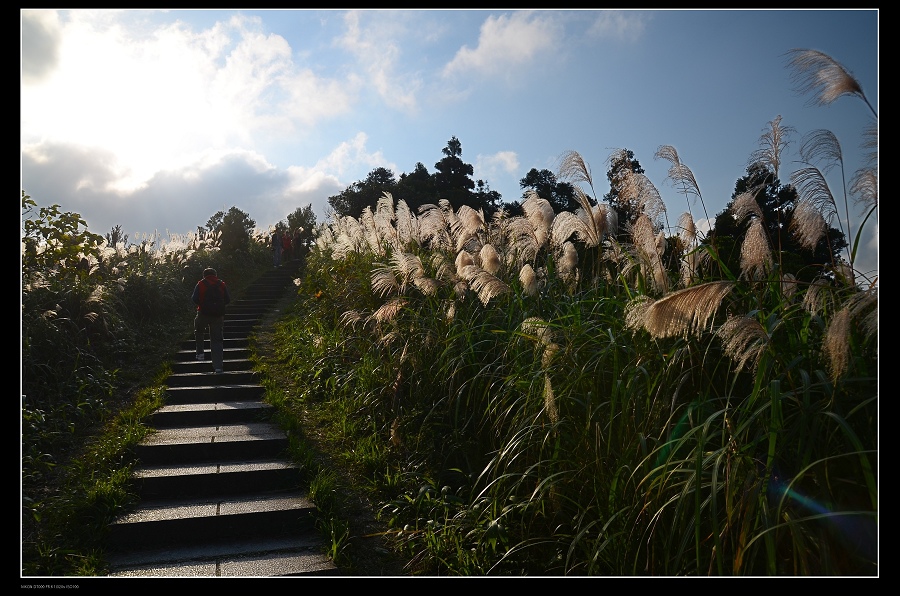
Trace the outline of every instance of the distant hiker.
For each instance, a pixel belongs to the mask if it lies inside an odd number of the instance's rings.
[[[283,249],[283,259],[286,261],[293,259],[292,250],[292,244],[291,237],[290,233],[286,231],[283,235],[282,243]]]
[[[215,373],[219,374],[223,372],[224,360],[224,339],[223,334],[225,306],[231,301],[228,289],[224,282],[218,278],[216,270],[210,267],[203,270],[203,277],[195,286],[191,299],[193,303],[197,305],[197,311],[194,322],[194,328],[196,352],[196,360],[201,361],[205,360],[204,347],[204,337],[208,328],[209,332],[211,358]]]
[[[271,238],[271,246],[273,253],[273,261],[274,267],[280,267],[281,256],[283,248],[280,229],[276,227]]]

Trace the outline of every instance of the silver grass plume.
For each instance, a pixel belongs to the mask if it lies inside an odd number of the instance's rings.
[[[580,182],[585,182],[593,189],[592,177],[589,165],[585,162],[580,154],[572,149],[563,153],[560,157],[557,170],[559,179],[563,181]]]
[[[851,323],[850,307],[845,306],[832,317],[828,324],[823,343],[823,349],[829,361],[829,369],[834,381],[845,373],[850,361],[849,339]]]
[[[400,283],[396,276],[393,268],[383,264],[377,263],[374,265],[381,265],[374,268],[370,276],[372,291],[380,296],[384,297],[398,294],[401,290]]]
[[[509,247],[510,247],[508,256],[512,259],[512,264],[517,265],[534,259],[542,246],[535,232],[534,227],[527,217],[513,217],[508,220],[506,225]]]
[[[396,249],[400,249],[397,232],[393,224],[395,220],[394,200],[390,192],[384,192],[378,200],[376,204],[376,209],[373,215],[373,221],[379,237],[383,243],[385,242]]]
[[[843,155],[839,140],[834,133],[826,129],[819,129],[811,132],[803,137],[799,150],[801,158],[804,162],[813,163],[825,163],[821,168],[823,173],[827,175],[834,167],[843,167]]]
[[[607,209],[605,205],[593,206],[584,192],[576,187],[575,194],[581,206],[574,214],[568,211],[563,211],[555,215],[551,228],[550,239],[551,245],[560,246],[574,235],[588,247],[595,247],[600,244],[607,229]]]
[[[827,231],[827,224],[822,214],[811,202],[805,201],[801,201],[796,206],[791,223],[791,229],[802,246],[810,250],[814,250],[820,239],[824,237]]]
[[[340,316],[340,321],[343,326],[348,327],[355,328],[356,324],[364,322],[364,318],[360,312],[356,310],[350,310],[345,312]]]
[[[374,214],[368,205],[363,210],[360,216],[359,221],[369,251],[373,254],[380,256],[385,255],[385,249],[382,243],[382,239],[375,218]]]
[[[657,148],[654,158],[669,161],[670,167],[667,173],[667,178],[685,196],[689,213],[691,206],[691,196],[698,198],[700,199],[705,218],[709,218],[697,181],[692,171],[689,167],[682,163],[676,149],[670,145],[662,145]]]
[[[740,261],[742,276],[748,279],[762,279],[772,267],[772,256],[770,247],[763,223],[761,218],[753,218],[741,246]]]
[[[559,419],[558,408],[557,410],[555,394],[553,390],[549,375],[545,373],[544,390],[544,396],[545,410],[550,421],[553,424],[557,423]]]
[[[431,264],[435,271],[435,278],[441,281],[451,283],[455,283],[457,278],[456,268],[456,264],[450,261],[448,256],[441,252],[432,253]]]
[[[657,234],[655,243],[656,247],[656,251],[660,256],[664,255],[666,250],[667,246],[666,238],[664,233],[661,229]]]
[[[782,294],[786,300],[790,300],[796,293],[798,288],[798,283],[796,277],[788,272],[781,276],[781,284]]]
[[[551,205],[546,199],[542,198],[533,190],[528,190],[526,198],[522,205],[525,216],[532,225],[535,237],[539,246],[543,247],[549,239],[550,231],[555,214]]]
[[[510,288],[502,280],[482,269],[476,265],[471,265],[463,268],[461,277],[468,281],[470,286],[477,294],[484,307],[495,297],[508,292]]]
[[[829,105],[843,95],[853,95],[862,99],[877,119],[877,113],[867,99],[858,80],[844,67],[830,56],[822,52],[808,49],[792,49],[786,53],[789,57],[788,66],[793,70],[792,79],[796,85],[795,90],[803,95],[811,91],[813,96],[809,103],[815,105]]]
[[[696,229],[694,219],[690,212],[684,212],[680,217],[678,223],[679,235],[685,248],[688,249],[695,246],[696,236]]]
[[[426,296],[436,296],[440,286],[440,282],[433,278],[421,276],[413,279],[411,284]]]
[[[552,344],[554,340],[553,332],[548,322],[538,317],[528,317],[520,323],[519,329],[521,333],[537,342],[540,346],[546,346]]]
[[[749,316],[730,316],[716,331],[716,335],[722,339],[725,352],[737,365],[736,372],[740,372],[749,362],[752,370],[755,370],[764,351],[769,342],[770,337],[758,320]]]
[[[805,145],[806,152],[800,155],[808,165],[792,173],[790,182],[797,188],[799,200],[809,202],[822,212],[829,220],[836,214],[836,205],[835,200],[825,179],[825,174],[834,167],[841,164],[840,157],[837,162],[827,160],[822,170],[811,162],[816,161],[822,161],[822,156],[830,155],[835,151],[840,151],[837,141],[831,134],[826,132],[814,137],[819,142],[814,145]]]
[[[520,332],[527,337],[535,341],[538,348],[542,348],[541,363],[544,373],[544,396],[545,410],[552,423],[556,423],[559,419],[555,395],[548,373],[553,358],[559,349],[559,345],[554,342],[554,335],[547,322],[537,317],[528,317],[520,325]]]
[[[560,246],[574,235],[581,231],[584,231],[584,221],[575,214],[568,211],[562,211],[555,216],[553,223],[551,227],[550,238],[551,245],[556,246]]]
[[[846,286],[852,287],[856,285],[855,272],[854,268],[845,261],[841,260],[833,265],[832,270],[837,280],[842,282]]]
[[[782,154],[791,143],[790,137],[797,132],[793,127],[781,125],[782,117],[780,115],[768,122],[759,139],[759,148],[752,152],[748,160],[748,165],[761,164],[774,173],[775,177],[778,178],[782,161]]]
[[[401,246],[405,247],[411,243],[420,244],[421,242],[419,231],[419,226],[417,218],[411,210],[405,200],[398,200],[395,210],[397,233]]]
[[[477,234],[485,228],[484,217],[482,211],[478,211],[466,205],[462,205],[456,213],[456,218],[451,221],[450,230],[451,235],[455,240],[456,249],[461,250],[471,240],[477,238]],[[476,250],[481,250],[479,245]]]
[[[574,246],[570,241],[565,241],[561,248],[561,254],[558,261],[557,271],[561,279],[568,281],[577,278],[578,257],[577,252]]]
[[[655,302],[651,297],[642,294],[636,296],[627,303],[625,309],[625,324],[626,328],[636,331],[644,328],[644,324],[649,307]]]
[[[433,204],[426,204],[419,207],[419,222],[420,232],[423,242],[428,242],[434,250],[449,250],[454,246],[450,238],[449,227],[444,210],[438,206]]]
[[[746,217],[753,215],[761,219],[764,217],[761,208],[756,200],[756,196],[762,186],[758,185],[742,193],[735,198],[732,204],[731,211],[736,221],[741,223]]]
[[[463,270],[467,267],[474,265],[474,259],[471,254],[470,254],[464,250],[460,250],[457,255],[455,262],[456,268],[456,274],[460,277],[464,277]]]
[[[657,188],[652,183],[647,176],[633,172],[629,170],[623,170],[622,188],[620,190],[620,198],[625,201],[634,203],[639,211],[647,215],[653,223],[662,223],[662,218],[666,213],[666,207]]]
[[[533,268],[530,264],[526,263],[522,267],[519,274],[519,279],[522,285],[524,293],[529,296],[533,296],[537,294],[540,288],[538,280]]]
[[[460,280],[455,283],[453,288],[455,297],[460,300],[464,300],[467,292],[469,288],[469,284],[464,280]]]
[[[823,276],[813,281],[808,287],[803,295],[802,305],[806,311],[814,315],[820,315],[825,312],[835,311],[834,294],[831,290],[831,281]]]
[[[501,265],[501,260],[499,255],[493,245],[489,244],[485,244],[481,249],[479,256],[480,264],[483,269],[492,275],[496,275],[500,269]]]
[[[451,322],[455,319],[456,311],[456,301],[445,301],[449,303],[446,308],[445,315],[445,319],[447,322]]]
[[[850,191],[854,198],[855,203],[862,206],[865,209],[877,207],[878,201],[878,175],[876,169],[864,169],[857,170],[850,187]]]
[[[400,297],[394,297],[374,312],[369,318],[378,323],[388,322],[394,320],[398,314],[407,303],[407,299]]]
[[[640,259],[643,264],[641,267],[656,293],[665,293],[669,290],[668,277],[658,247],[657,235],[654,231],[650,217],[645,213],[641,213],[635,221],[632,227],[631,234]]]
[[[734,287],[734,283],[730,281],[716,281],[678,290],[646,305],[641,302],[635,305],[635,312],[627,315],[626,321],[633,327],[639,322],[635,319],[639,314],[643,315],[641,322],[644,329],[654,338],[661,338],[682,335],[699,334],[717,311],[722,301]]]

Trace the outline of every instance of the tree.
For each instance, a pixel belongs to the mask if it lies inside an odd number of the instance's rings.
[[[233,206],[226,212],[219,211],[210,218],[206,225],[207,230],[219,236],[219,243],[221,251],[226,254],[234,254],[240,252],[245,252],[249,250],[253,230],[256,224],[254,220],[250,218],[248,214]]]
[[[747,166],[747,174],[736,181],[731,200],[723,211],[716,216],[714,226],[708,237],[708,243],[715,247],[718,256],[733,274],[737,275],[740,270],[740,253],[742,244],[750,224],[749,217],[737,222],[732,212],[735,200],[746,193],[751,193],[760,209],[762,221],[775,262],[779,263],[783,273],[790,273],[801,281],[812,281],[825,267],[834,265],[839,259],[840,252],[847,247],[846,235],[834,228],[829,228],[813,250],[805,249],[792,232],[792,223],[798,199],[797,190],[791,185],[782,185],[772,170],[760,161]]]
[[[304,207],[299,207],[292,213],[287,216],[287,229],[291,231],[300,230],[299,241],[303,246],[307,246],[313,242],[313,231],[317,223],[316,216],[312,208],[311,203]]]
[[[338,216],[348,216],[359,218],[365,207],[375,208],[379,199],[387,192],[393,194],[397,189],[397,182],[393,172],[383,167],[379,167],[372,170],[367,176],[365,180],[355,182],[339,194],[328,198],[328,202]]]
[[[475,183],[470,177],[475,173],[473,166],[462,161],[461,157],[462,153],[461,142],[453,135],[442,152],[446,156],[435,164],[436,172],[433,177],[437,199],[448,199],[455,210],[464,204],[476,209],[483,207],[474,193]]]
[[[556,176],[549,170],[545,169],[539,170],[532,168],[520,182],[520,187],[525,190],[521,198],[525,199],[528,193],[528,189],[534,190],[540,197],[546,199],[552,206],[555,213],[566,211],[574,212],[581,207],[575,196],[575,189],[572,184],[564,181],[558,181]]]
[[[114,247],[121,243],[127,246],[128,242],[128,235],[123,233],[121,225],[117,224],[105,235],[106,241],[108,246]]]
[[[433,177],[421,162],[417,162],[413,172],[408,174],[404,173],[400,175],[395,198],[404,200],[412,211],[416,212],[421,205],[425,204],[434,203],[436,194]]]
[[[624,149],[614,152],[609,161],[609,167],[607,173],[607,178],[610,183],[610,191],[604,196],[604,200],[617,212],[619,227],[617,234],[623,234],[635,220],[640,213],[640,209],[634,198],[623,196],[626,172],[630,171],[636,174],[644,174],[643,169],[631,150]]]
[[[485,217],[489,218],[502,207],[501,196],[498,191],[491,190],[488,183],[481,179],[477,179],[474,196],[476,204],[480,205],[484,212]]]
[[[34,274],[46,274],[54,270],[59,276],[76,272],[80,275],[84,272],[79,266],[85,257],[100,258],[100,246],[105,238],[89,231],[86,223],[78,213],[61,211],[60,206],[40,207],[36,215],[33,210],[38,206],[23,189],[21,197],[23,216],[22,255],[22,273],[24,277]]]

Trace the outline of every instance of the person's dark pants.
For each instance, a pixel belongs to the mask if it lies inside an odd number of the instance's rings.
[[[209,332],[211,358],[214,370],[219,370],[223,369],[224,352],[224,338],[223,334],[224,320],[224,316],[214,317],[203,314],[198,311],[194,323],[194,329],[197,355],[204,353],[204,343],[207,327]]]

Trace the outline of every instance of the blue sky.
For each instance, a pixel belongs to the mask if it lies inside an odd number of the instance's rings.
[[[875,10],[410,10],[81,10],[22,10],[21,187],[41,206],[54,204],[81,214],[92,232],[104,235],[117,224],[134,240],[145,234],[184,234],[204,225],[215,212],[237,206],[264,230],[306,204],[325,222],[328,200],[378,167],[409,174],[420,161],[432,174],[451,136],[460,140],[463,160],[507,202],[521,198],[519,182],[531,168],[556,170],[560,154],[574,149],[590,164],[597,200],[608,192],[607,159],[615,149],[631,149],[663,197],[672,224],[689,208],[697,222],[705,217],[699,201],[688,202],[666,179],[669,162],[653,159],[660,145],[671,145],[694,174],[710,218],[724,209],[767,124],[777,117],[796,130],[780,176],[784,184],[798,165],[795,151],[803,135],[819,128],[833,131],[841,142],[848,179],[863,164],[862,131],[874,119],[862,100],[848,95],[827,106],[810,105],[811,96],[798,94],[784,54],[795,47],[825,52],[853,73],[876,110],[878,106],[879,12]],[[866,224],[858,270],[877,272],[877,221]],[[851,234],[855,234],[859,208],[850,203]]]

